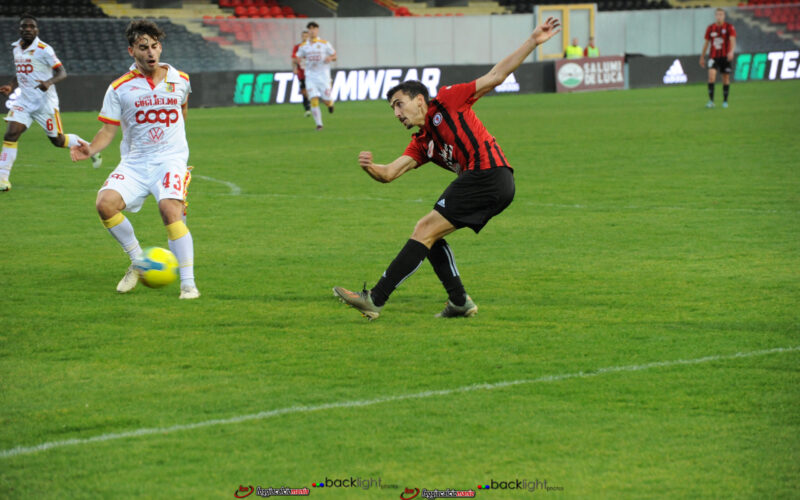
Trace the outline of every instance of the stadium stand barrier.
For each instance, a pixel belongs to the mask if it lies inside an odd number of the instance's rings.
[[[384,70],[383,80],[394,78],[386,70],[400,70],[405,76],[408,69],[440,68],[443,82],[454,72],[465,80],[475,76],[518,47],[536,24],[532,14],[491,16],[320,18],[321,36],[331,41],[340,55],[333,74],[344,71],[349,82],[361,78],[368,97],[375,94],[377,71]],[[275,104],[281,84],[291,96],[291,82],[275,79],[277,74],[290,72],[290,53],[308,19],[303,18],[259,19],[211,17],[193,20],[204,32],[190,31],[185,23],[166,18],[157,20],[167,32],[162,59],[191,74],[194,87],[193,106],[241,105],[234,100],[240,74],[250,74],[276,93],[266,101]],[[601,54],[626,56],[632,86],[660,84],[668,70],[672,70],[669,80],[692,84],[706,26],[713,21],[714,9],[675,9],[665,10],[596,12],[594,34]],[[108,82],[126,71],[131,64],[123,34],[129,18],[44,18],[40,18],[40,38],[54,47],[70,77],[58,85],[63,111],[98,108]],[[798,4],[765,5],[755,4],[728,9],[729,19],[738,29],[736,72],[738,80],[781,78],[797,67],[798,35],[794,30]],[[535,64],[535,54],[528,59],[522,69],[506,87],[523,92],[554,91],[553,64]],[[15,72],[9,44],[18,38],[17,17],[0,17],[0,44],[9,49],[6,57],[0,56],[0,82],[8,82]],[[676,58],[682,67],[687,82],[677,73]],[[639,71],[645,71],[649,76],[641,81]],[[645,63],[648,57],[666,58]],[[266,104],[252,98],[249,104]]]

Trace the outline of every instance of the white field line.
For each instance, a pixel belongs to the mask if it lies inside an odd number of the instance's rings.
[[[240,187],[234,183],[228,181],[216,179],[214,178],[202,175],[192,175],[193,178],[197,178],[202,179],[207,181],[219,183],[227,186],[230,190],[230,195],[236,196],[240,195],[242,191]]]
[[[87,438],[77,438],[59,441],[53,441],[31,446],[20,446],[0,451],[0,459],[35,453],[51,449],[74,445],[80,445],[157,434],[161,435],[207,427],[262,420],[282,415],[306,413],[335,409],[364,407],[385,403],[450,395],[481,390],[492,390],[521,385],[555,382],[569,379],[588,378],[611,373],[644,371],[656,368],[690,365],[800,351],[800,346],[793,346],[738,353],[729,355],[713,355],[700,358],[663,361],[634,365],[606,367],[588,371],[543,376],[538,378],[470,385],[456,388],[428,391],[362,400],[354,400],[328,403],[310,406],[294,406],[265,411],[258,413],[159,428],[144,428],[116,433],[109,433]]]

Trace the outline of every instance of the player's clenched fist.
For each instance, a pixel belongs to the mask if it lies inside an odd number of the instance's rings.
[[[366,169],[373,165],[373,156],[371,152],[367,151],[363,151],[359,153],[359,163],[362,168]]]

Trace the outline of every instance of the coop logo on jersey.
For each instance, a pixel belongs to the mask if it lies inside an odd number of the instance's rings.
[[[557,76],[560,83],[567,88],[573,88],[578,86],[583,82],[584,72],[580,65],[573,63],[564,64],[558,71]]]
[[[666,72],[663,78],[663,84],[678,84],[687,83],[688,77],[685,73],[679,59],[675,59],[671,66]]]
[[[27,63],[25,64],[16,64],[16,72],[22,74],[28,74],[33,73],[34,69],[32,64]]]
[[[414,68],[406,69],[374,69],[340,70],[334,74],[329,99],[336,101],[349,101],[380,100],[384,99],[388,90],[406,80],[420,80],[428,89],[431,97],[435,97],[441,76],[441,70],[437,66],[419,69]],[[234,104],[301,103],[303,98],[300,92],[300,82],[292,72],[278,72],[276,73],[242,73],[237,76],[233,100]]]
[[[135,119],[137,124],[150,123],[159,123],[164,124],[168,127],[179,119],[179,114],[177,110],[173,109],[152,109],[147,111],[141,110],[135,114]]]
[[[734,79],[739,81],[754,80],[783,80],[800,79],[800,51],[795,50],[793,51],[778,51],[766,53],[748,54],[741,54],[737,57],[734,75]]]

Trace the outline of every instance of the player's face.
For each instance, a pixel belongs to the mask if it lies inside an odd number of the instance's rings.
[[[304,42],[308,40],[309,38],[309,32],[307,31],[303,31],[301,35],[302,41]]]
[[[313,39],[318,38],[319,31],[319,27],[313,27],[313,26],[308,28],[310,38]]]
[[[715,18],[717,23],[719,24],[723,24],[725,20],[725,12],[723,11],[716,11],[715,14]]]
[[[397,91],[392,97],[390,104],[394,112],[395,116],[408,130],[415,126],[422,126],[425,122],[425,115],[427,111],[423,96],[421,95],[411,98],[402,91]]]
[[[129,54],[133,57],[138,68],[145,73],[153,73],[158,68],[162,47],[159,41],[147,35],[142,35],[133,45],[128,48]]]
[[[21,19],[19,26],[20,37],[25,43],[30,44],[38,35],[38,27],[36,22],[32,19]]]

